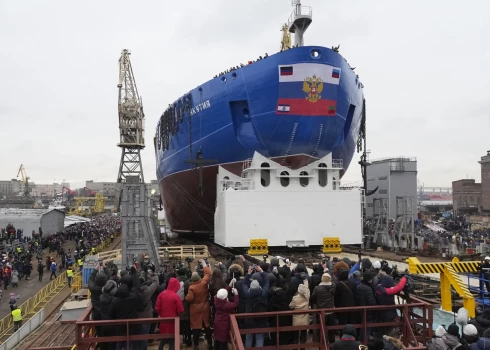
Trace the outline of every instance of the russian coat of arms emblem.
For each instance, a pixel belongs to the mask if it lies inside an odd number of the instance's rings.
[[[323,90],[323,82],[321,78],[316,76],[316,75],[311,76],[313,77],[308,77],[304,79],[303,87],[303,91],[307,94],[306,97],[307,100],[312,103],[316,103],[320,98],[321,100],[321,94]]]

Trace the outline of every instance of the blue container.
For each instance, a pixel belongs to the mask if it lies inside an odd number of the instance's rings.
[[[83,287],[86,287],[88,284],[89,277],[94,269],[93,267],[85,267],[84,265],[82,277],[82,283]]]

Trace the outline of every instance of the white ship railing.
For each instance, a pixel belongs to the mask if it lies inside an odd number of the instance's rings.
[[[343,160],[341,159],[333,159],[332,162],[332,168],[339,169],[343,169]]]
[[[307,17],[312,18],[312,8],[308,6],[299,6],[301,7],[296,7],[295,9],[290,16],[288,20],[288,27],[290,28],[293,24],[297,18]]]

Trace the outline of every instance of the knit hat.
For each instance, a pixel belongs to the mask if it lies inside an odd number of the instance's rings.
[[[352,337],[356,337],[357,333],[357,332],[354,326],[350,324],[346,324],[343,329],[343,335],[347,335]]]
[[[120,273],[120,276],[121,278],[129,273],[128,272],[127,270],[122,270]]]
[[[191,276],[191,282],[197,282],[201,280],[201,278],[197,272],[193,272]]]
[[[361,260],[362,266],[364,269],[368,269],[372,267],[372,263],[371,263],[370,259],[366,258],[364,258]]]
[[[352,262],[349,258],[345,257],[341,260],[344,261],[350,268],[350,266],[352,263]]]
[[[226,289],[220,289],[217,293],[217,298],[223,300],[224,300],[228,297],[228,293]]]
[[[438,326],[435,332],[435,335],[438,337],[440,337],[446,333],[446,331],[443,326]]]
[[[373,264],[373,267],[376,269],[380,269],[381,267],[381,263],[379,261],[375,261]]]
[[[469,324],[465,326],[463,330],[463,334],[466,336],[474,336],[478,335],[478,332],[476,328],[473,324]]]
[[[362,279],[361,278],[361,273],[360,271],[356,271],[353,273],[353,277],[358,280]]]
[[[458,325],[457,325],[453,323],[454,324],[451,324],[448,328],[448,333],[451,335],[455,336],[459,336],[459,329]]]
[[[250,285],[250,290],[253,291],[257,291],[261,289],[260,283],[256,280],[253,280]]]
[[[321,281],[323,283],[330,283],[331,285],[331,277],[328,273],[324,273],[322,276]]]
[[[103,286],[102,292],[109,295],[114,296],[116,292],[117,288],[117,283],[113,280],[108,280],[104,287]]]

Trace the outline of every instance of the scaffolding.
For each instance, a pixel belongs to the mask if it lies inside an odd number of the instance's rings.
[[[371,243],[378,245],[389,245],[389,229],[388,206],[388,198],[373,198],[373,221],[369,232],[367,241],[366,248],[369,249]]]
[[[396,219],[394,224],[392,244],[392,250],[399,249],[413,250],[417,247],[414,247],[414,202],[416,202],[414,197],[404,196],[396,196]]]

